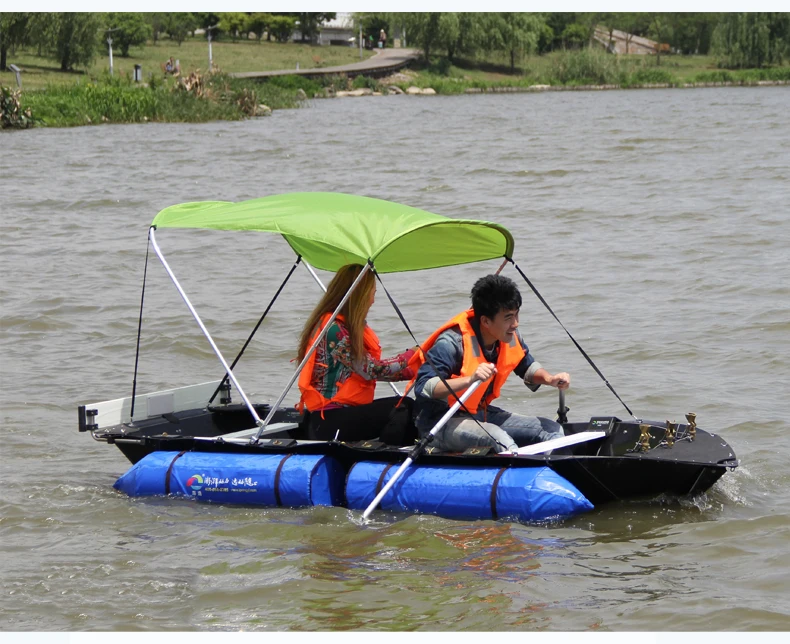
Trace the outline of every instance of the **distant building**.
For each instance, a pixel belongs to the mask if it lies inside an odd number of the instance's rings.
[[[317,37],[313,39],[313,44],[322,45],[334,45],[357,46],[357,33],[354,28],[353,15],[351,12],[337,12],[334,19],[322,22]],[[297,27],[293,34],[292,38],[294,42],[300,42],[302,37],[297,23]]]
[[[349,12],[336,12],[336,18],[322,23],[318,40],[318,45],[344,45],[353,46],[357,45],[357,33],[354,28],[353,14]]]

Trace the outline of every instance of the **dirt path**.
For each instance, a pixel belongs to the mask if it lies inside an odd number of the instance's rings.
[[[378,50],[375,55],[363,61],[344,65],[320,68],[296,69],[259,72],[241,72],[229,74],[231,77],[252,79],[257,78],[264,78],[287,75],[298,75],[312,77],[344,73],[353,76],[362,74],[376,76],[387,75],[402,68],[418,57],[420,51],[416,49],[392,49]]]

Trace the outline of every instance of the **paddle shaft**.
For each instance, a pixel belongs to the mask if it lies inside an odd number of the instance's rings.
[[[379,504],[405,470],[411,465],[418,454],[407,458],[363,513],[363,519],[367,519],[370,514]],[[467,389],[430,431],[429,436],[434,437],[438,432],[457,411],[460,407],[482,383],[482,381],[477,381],[471,384]]]

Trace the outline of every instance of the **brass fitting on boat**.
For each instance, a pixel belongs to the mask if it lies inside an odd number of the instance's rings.
[[[688,422],[687,434],[691,441],[695,440],[696,432],[696,413],[692,412],[685,415]]]
[[[650,446],[650,442],[649,425],[645,424],[639,424],[640,432],[640,438],[638,443],[638,447],[639,451],[645,452],[649,450]]]
[[[666,430],[665,439],[668,447],[672,448],[674,445],[676,434],[677,422],[666,420]]]

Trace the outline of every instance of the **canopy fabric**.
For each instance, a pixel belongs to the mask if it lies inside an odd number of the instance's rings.
[[[503,257],[512,257],[514,241],[509,231],[500,225],[485,221],[453,219],[389,201],[341,193],[307,192],[276,195],[234,203],[212,201],[185,203],[162,209],[151,224],[158,228],[191,228],[263,231],[281,234],[297,254],[317,268],[333,272],[350,263],[365,264],[370,258],[379,273],[411,271],[476,262]]]

